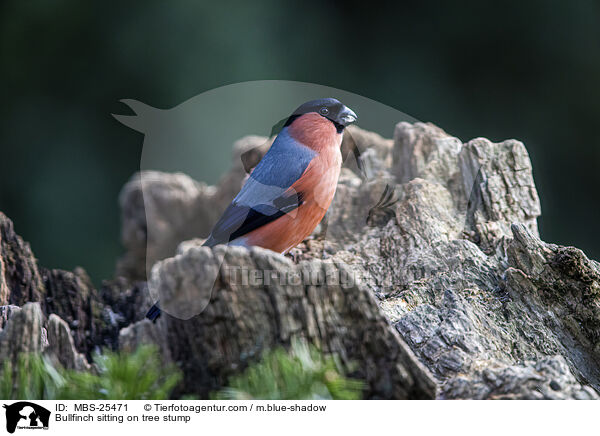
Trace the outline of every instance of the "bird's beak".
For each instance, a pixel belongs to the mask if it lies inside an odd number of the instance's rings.
[[[340,124],[344,126],[346,126],[356,121],[358,117],[357,116],[351,109],[345,106],[344,106],[340,113],[338,114],[338,118],[336,121]]]

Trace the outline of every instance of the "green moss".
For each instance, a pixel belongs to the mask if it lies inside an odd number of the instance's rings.
[[[248,367],[246,371],[229,379],[229,386],[213,395],[214,399],[272,399],[276,400],[293,399],[360,399],[365,384],[359,380],[346,378],[342,373],[339,363],[332,357],[326,357],[317,349],[302,342],[294,342],[289,352],[281,348],[265,352],[260,361]]]
[[[3,399],[57,400],[70,399],[102,399],[113,400],[136,399],[167,399],[182,378],[180,371],[173,366],[163,367],[156,347],[148,346],[141,346],[135,352],[130,354],[109,352],[95,355],[94,362],[97,368],[96,372],[80,372],[69,370],[53,365],[47,357],[36,354],[24,354],[20,356],[15,368],[9,361],[5,361],[0,374],[0,394]]]

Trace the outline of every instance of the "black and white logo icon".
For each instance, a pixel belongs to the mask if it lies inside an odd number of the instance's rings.
[[[14,433],[16,429],[48,429],[49,421],[51,412],[43,407],[31,402],[21,401],[23,402],[17,402],[10,405],[2,405],[6,410],[6,428],[9,433]]]

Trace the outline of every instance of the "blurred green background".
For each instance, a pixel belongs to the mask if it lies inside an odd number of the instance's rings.
[[[126,113],[118,99],[133,98],[161,108],[170,108],[202,92],[233,82],[264,79],[282,79],[312,82],[348,90],[396,108],[422,121],[432,121],[463,140],[482,135],[493,140],[519,138],[528,146],[542,203],[541,234],[546,241],[578,246],[593,258],[600,259],[600,234],[595,227],[600,220],[596,189],[600,186],[600,128],[600,3],[593,1],[411,2],[387,8],[374,3],[347,1],[339,4],[317,1],[212,2],[158,1],[106,3],[69,0],[43,1],[6,0],[0,4],[0,86],[2,99],[0,125],[0,210],[5,212],[45,266],[71,269],[78,264],[86,268],[96,282],[112,275],[116,258],[120,253],[117,198],[120,188],[138,168],[143,136],[115,122],[110,113]]]

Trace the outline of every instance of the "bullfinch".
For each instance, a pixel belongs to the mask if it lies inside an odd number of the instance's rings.
[[[203,245],[210,247],[220,244],[244,246],[258,246],[282,253],[286,253],[310,235],[323,218],[334,197],[342,164],[341,145],[344,128],[357,120],[357,114],[334,98],[325,98],[306,102],[297,108],[287,120],[268,151],[250,174],[240,191],[217,222]],[[156,303],[145,316],[154,321],[161,313]]]

